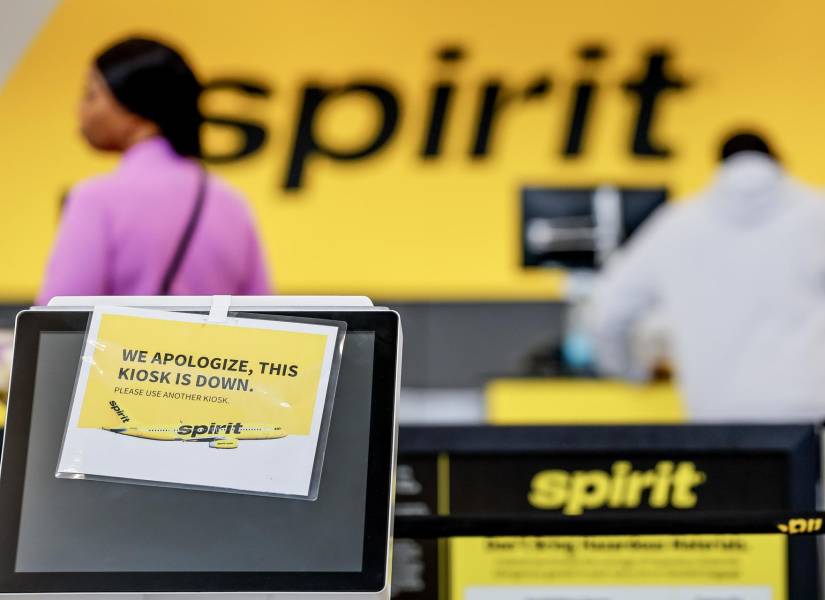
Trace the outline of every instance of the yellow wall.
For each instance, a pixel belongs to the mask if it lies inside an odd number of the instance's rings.
[[[203,79],[239,74],[265,82],[275,90],[269,98],[257,99],[226,92],[212,94],[204,108],[264,122],[271,136],[259,154],[215,169],[247,194],[258,215],[280,290],[286,293],[358,293],[397,298],[554,298],[562,280],[557,272],[526,272],[520,268],[518,193],[524,183],[590,185],[600,182],[668,185],[678,195],[698,189],[710,175],[719,138],[738,124],[758,124],[771,136],[794,174],[825,185],[820,146],[825,136],[825,78],[821,66],[825,40],[821,33],[825,4],[818,1],[770,2],[691,0],[665,3],[654,0],[548,2],[543,0],[473,1],[456,0],[368,1],[68,0],[58,7],[0,93],[0,257],[0,300],[29,299],[36,292],[57,222],[58,196],[76,181],[114,166],[115,158],[94,155],[77,136],[74,110],[90,57],[106,43],[131,32],[158,34],[175,41],[187,52]],[[304,87],[309,80],[339,86],[361,78],[378,80],[394,89],[402,105],[398,131],[384,149],[359,163],[312,159],[303,188],[287,193],[282,186]],[[653,136],[674,148],[669,159],[635,157],[628,149],[637,100],[620,89],[623,81],[643,75],[646,50],[665,44],[670,50],[669,72],[690,81],[690,88],[661,96]],[[501,116],[491,155],[479,162],[467,158],[480,85],[492,77],[521,90],[540,75],[549,75],[553,87],[546,96],[517,103]],[[576,51],[589,41],[602,44],[609,54],[590,74],[600,84],[583,154],[573,161],[560,156],[573,87],[585,71]],[[317,133],[329,144],[345,148],[359,145],[376,127],[374,103],[352,96],[329,102],[318,118]],[[456,83],[457,91],[441,157],[425,162],[418,156],[428,111],[430,89],[440,76]],[[460,45],[468,55],[455,67],[439,65],[435,52],[449,43]],[[208,141],[211,148],[226,148],[235,141],[226,131],[211,130]]]

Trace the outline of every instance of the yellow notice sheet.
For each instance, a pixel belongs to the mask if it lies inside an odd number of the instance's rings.
[[[787,596],[787,545],[785,535],[685,535],[680,536],[533,537],[465,538],[450,540],[449,553],[451,600],[785,600]]]
[[[331,411],[345,324],[332,321],[276,320],[230,318],[214,323],[205,315],[102,306],[92,313],[57,470],[57,477],[107,479],[206,489],[214,489],[314,499]]]

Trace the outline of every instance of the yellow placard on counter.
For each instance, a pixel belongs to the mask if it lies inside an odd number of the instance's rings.
[[[561,378],[533,378],[529,379],[503,378],[490,381],[485,388],[485,401],[487,422],[498,425],[616,423],[623,424],[680,423],[685,421],[685,409],[678,391],[671,382],[658,382],[650,384],[638,384],[612,380]]]
[[[105,306],[92,313],[57,472],[57,477],[111,479],[313,498],[320,467],[337,371],[345,325],[334,321],[274,320],[229,318],[213,323],[208,316]]]
[[[524,600],[540,598],[563,598],[567,600],[678,600],[686,598],[707,598],[751,600],[785,600],[787,596],[786,538],[779,535],[691,535],[687,536],[541,537],[509,538],[467,538],[450,540],[450,598],[454,600]]]

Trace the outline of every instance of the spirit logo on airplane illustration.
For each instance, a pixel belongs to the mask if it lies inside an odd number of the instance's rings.
[[[115,428],[103,428],[107,431],[128,436],[161,441],[202,442],[208,442],[210,448],[227,449],[233,449],[238,447],[239,440],[260,440],[277,439],[286,437],[287,433],[279,426],[259,424],[245,425],[239,422],[220,424],[214,422],[209,424],[152,425]]]

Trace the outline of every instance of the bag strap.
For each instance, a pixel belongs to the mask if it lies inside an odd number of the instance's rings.
[[[197,192],[194,205],[190,216],[179,242],[175,252],[162,280],[160,295],[169,295],[173,283],[186,255],[201,215],[205,201],[208,176],[205,170],[201,168]]]

